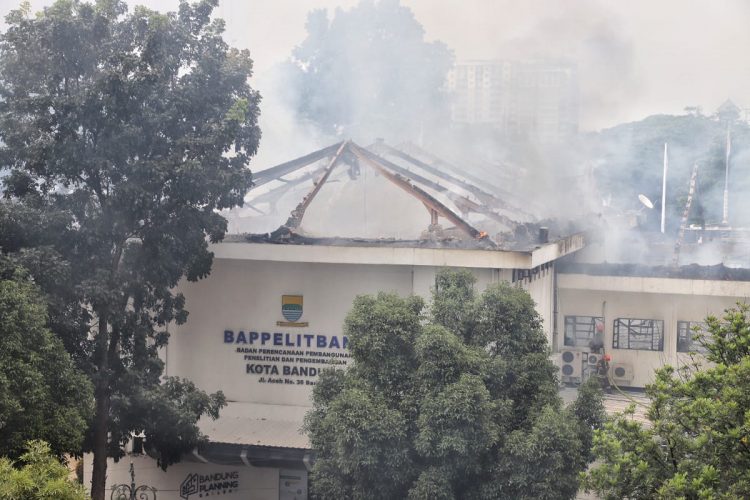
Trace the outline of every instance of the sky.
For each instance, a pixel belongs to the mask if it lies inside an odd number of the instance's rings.
[[[411,8],[424,28],[426,40],[441,40],[454,50],[457,60],[504,58],[567,58],[577,63],[580,91],[580,125],[583,130],[596,130],[658,113],[682,113],[685,106],[701,106],[707,114],[729,97],[742,108],[750,108],[750,58],[746,54],[750,46],[750,0],[402,0],[402,4]],[[292,49],[304,39],[307,12],[317,8],[335,9],[352,7],[358,0],[223,0],[215,13],[227,22],[226,38],[231,45],[250,49],[259,79],[277,64],[288,58]],[[128,0],[129,5],[142,4],[161,10],[173,10],[179,0]],[[3,17],[20,3],[16,0],[0,0],[0,13]],[[32,8],[37,9],[49,4],[51,0],[31,0]],[[273,90],[260,88],[270,98]]]

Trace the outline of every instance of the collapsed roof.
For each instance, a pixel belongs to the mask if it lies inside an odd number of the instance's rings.
[[[245,215],[233,218],[232,225],[246,235],[244,240],[277,243],[356,244],[525,250],[547,242],[548,230],[539,226],[532,215],[512,202],[511,190],[497,188],[409,144],[396,149],[379,140],[367,148],[346,140],[254,174],[254,185],[246,196]],[[285,211],[290,215],[281,225]]]

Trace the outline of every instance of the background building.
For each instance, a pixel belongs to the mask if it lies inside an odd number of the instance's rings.
[[[578,85],[575,65],[562,61],[538,60],[516,61],[490,61],[458,61],[448,76],[447,87],[452,96],[452,121],[462,124],[482,124],[494,127],[504,136],[513,141],[526,141],[539,144],[559,144],[574,136],[578,130]]]
[[[510,87],[511,63],[500,61],[466,61],[457,63],[449,73],[447,86],[452,95],[452,120],[457,123],[492,125],[500,129],[505,129],[507,114],[507,94]]]

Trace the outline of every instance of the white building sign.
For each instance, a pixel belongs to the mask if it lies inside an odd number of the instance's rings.
[[[320,372],[327,368],[345,368],[351,356],[348,351],[348,337],[341,335],[330,335],[310,332],[266,331],[259,329],[225,329],[222,335],[223,343],[231,347],[241,360],[244,372],[254,383],[263,384],[296,385],[309,386],[314,385]],[[309,322],[297,322],[303,316],[303,297],[299,295],[283,295],[281,312],[286,321],[276,321],[277,327],[295,328],[300,327],[305,328],[309,327]]]

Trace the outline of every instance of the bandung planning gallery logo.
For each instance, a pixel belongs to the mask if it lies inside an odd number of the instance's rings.
[[[298,322],[303,313],[303,295],[282,295],[281,312],[286,321],[277,321],[277,326],[294,327],[306,327],[310,324],[307,322]]]
[[[198,492],[198,487],[199,479],[197,473],[192,473],[194,474],[189,474],[181,484],[180,487],[180,494],[181,498],[188,499],[190,495],[197,494]]]
[[[239,487],[239,471],[232,471],[228,472],[222,472],[205,474],[191,473],[184,479],[180,486],[180,497],[187,500],[192,496],[199,498],[209,497],[215,495],[222,495],[236,491]]]

